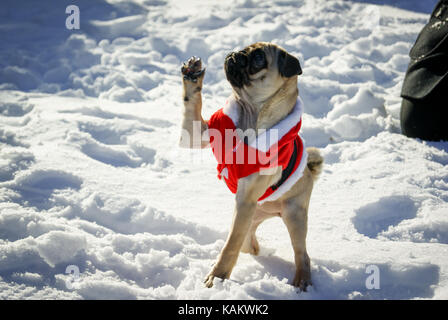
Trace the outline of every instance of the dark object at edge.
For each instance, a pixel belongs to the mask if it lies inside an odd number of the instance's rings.
[[[448,0],[441,0],[436,6],[427,25],[423,28],[410,52],[411,60],[404,81],[401,94],[403,101],[400,115],[402,131],[406,136],[420,138],[426,140],[448,140],[448,101]]]

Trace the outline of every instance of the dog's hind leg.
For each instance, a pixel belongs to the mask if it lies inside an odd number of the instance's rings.
[[[277,213],[272,213],[265,211],[258,206],[255,212],[252,222],[251,226],[247,235],[246,236],[241,249],[241,252],[250,254],[254,255],[258,255],[260,250],[259,244],[256,235],[256,231],[259,225],[264,221],[268,219],[280,215]]]
[[[293,281],[293,285],[300,288],[302,291],[306,291],[307,286],[312,284],[311,279],[310,260],[306,248],[306,244],[308,212],[309,202],[313,185],[312,180],[312,173],[306,169],[300,183],[295,186],[301,189],[297,196],[289,198],[283,201],[281,216],[288,230],[293,248],[296,267],[296,273]]]
[[[293,281],[293,285],[300,288],[302,291],[306,291],[307,286],[311,284],[310,260],[307,253],[306,248],[307,220],[307,208],[293,204],[290,206],[285,207],[282,216],[283,220],[285,223],[289,232],[294,252],[296,268],[296,273]]]

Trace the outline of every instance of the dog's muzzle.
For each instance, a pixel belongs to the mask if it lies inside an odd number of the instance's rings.
[[[232,85],[232,86],[240,88],[246,85],[250,85],[250,81],[247,69],[249,61],[249,59],[245,52],[242,51],[238,52],[232,52],[227,55],[225,61],[224,66],[227,79]]]

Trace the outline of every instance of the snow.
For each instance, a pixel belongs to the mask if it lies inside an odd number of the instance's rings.
[[[334,1],[314,0],[288,1],[198,1],[88,0],[76,1],[81,13],[81,29],[65,29],[65,8],[73,1],[26,1],[2,0],[0,7],[0,293],[0,299],[448,299],[448,142],[429,142],[406,138],[399,133],[400,89],[409,60],[408,52],[437,1],[399,0]],[[299,77],[299,91],[304,103],[302,134],[307,145],[319,147],[326,160],[324,170],[314,189],[310,205],[307,244],[314,286],[305,294],[290,285],[295,270],[289,236],[280,219],[267,220],[257,232],[261,246],[261,256],[241,255],[229,281],[216,280],[213,289],[205,288],[202,282],[223,245],[232,220],[233,196],[216,177],[216,165],[210,150],[187,150],[178,148],[182,109],[180,63],[192,55],[201,56],[207,69],[203,92],[205,118],[223,105],[231,90],[223,72],[223,58],[230,51],[257,41],[273,41],[299,57],[304,74]],[[380,272],[380,289],[366,288],[367,266],[376,265]],[[69,265],[79,268],[79,276],[66,271]]]

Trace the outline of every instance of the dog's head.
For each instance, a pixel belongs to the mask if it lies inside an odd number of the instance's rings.
[[[293,78],[295,78],[302,73],[301,67],[298,59],[291,55],[284,49],[272,43],[261,42],[257,42],[237,52],[232,52],[228,54],[225,60],[224,67],[227,79],[238,94],[255,103],[264,101],[276,93],[283,85],[294,86],[298,85],[296,81],[289,81]]]

